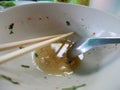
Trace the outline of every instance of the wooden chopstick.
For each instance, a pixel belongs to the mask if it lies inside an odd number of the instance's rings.
[[[30,46],[26,47],[22,49],[20,49],[16,51],[9,53],[0,57],[0,64],[2,64],[11,60],[15,58],[25,54],[34,50],[38,48],[40,48],[44,47],[49,44],[56,41],[69,36],[75,33],[73,32],[65,34],[64,34],[53,38],[48,40],[37,43]]]
[[[62,35],[63,34],[59,34],[55,35],[49,36],[37,38],[26,40],[20,41],[9,43],[1,44],[0,47],[0,51],[3,51],[15,48],[15,47],[19,47],[25,45],[33,44],[39,42],[50,39],[54,37]]]

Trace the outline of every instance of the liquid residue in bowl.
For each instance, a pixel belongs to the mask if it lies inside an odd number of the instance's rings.
[[[67,75],[73,73],[74,70],[79,67],[80,63],[80,59],[77,57],[73,59],[71,63],[68,62],[68,58],[66,57],[66,53],[67,51],[71,46],[73,42],[72,42],[69,40],[60,40],[58,41],[57,41],[49,45],[44,47],[45,48],[42,48],[35,50],[34,57],[34,61],[37,67],[41,70],[48,74],[57,75]]]

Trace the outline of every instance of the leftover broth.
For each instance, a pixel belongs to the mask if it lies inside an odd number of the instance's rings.
[[[68,62],[68,59],[66,55],[67,50],[70,48],[73,43],[72,41],[68,40],[63,39],[65,40],[60,40],[53,43],[44,47],[45,48],[40,48],[36,50],[35,49],[34,57],[34,61],[38,68],[43,71],[49,74],[56,75],[63,75],[70,74],[80,65],[80,61],[79,57],[77,57],[73,58],[72,62]]]

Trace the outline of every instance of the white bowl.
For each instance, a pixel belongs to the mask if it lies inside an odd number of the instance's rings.
[[[119,30],[120,28],[120,20],[105,13],[94,9],[78,5],[67,4],[57,3],[38,3],[36,4],[31,4],[18,6],[4,10],[4,11],[0,12],[0,44],[10,42],[38,37],[40,37],[48,35],[62,33],[66,33],[72,31],[76,32],[79,36],[81,38],[85,38],[94,36],[98,37],[105,36],[119,36],[120,32]],[[120,74],[119,70],[120,66],[120,56],[119,58],[120,46],[118,45],[110,45],[108,46],[100,47],[92,50],[85,54],[85,57],[79,70],[78,70],[73,74],[66,77],[62,76],[60,77],[56,76],[48,75],[36,69],[32,62],[32,58],[31,53],[28,54],[18,58],[0,66],[0,74],[3,74],[11,77],[15,80],[21,83],[19,84],[21,85],[15,85],[7,81],[2,78],[0,78],[0,90],[61,90],[61,89],[66,87],[70,87],[74,85],[79,85],[85,83],[86,85],[87,86],[77,89],[80,90],[119,90],[120,88],[120,84],[119,86],[120,80],[119,78]],[[13,30],[14,34],[10,34],[9,25],[11,24],[14,23]],[[21,64],[25,64],[30,65],[30,68],[28,69],[21,68]],[[66,24],[66,21],[70,22],[70,26]],[[0,53],[1,55],[7,52]]]

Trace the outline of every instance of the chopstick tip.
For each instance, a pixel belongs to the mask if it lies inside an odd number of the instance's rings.
[[[71,32],[67,34],[73,35],[71,34],[75,34],[75,32]]]

